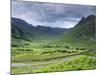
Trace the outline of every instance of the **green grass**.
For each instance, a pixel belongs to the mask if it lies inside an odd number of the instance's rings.
[[[50,65],[44,68],[40,69],[40,72],[49,72],[62,71],[67,71],[78,70],[82,70],[95,69],[95,65],[96,61],[90,57],[86,56],[80,56],[79,58],[66,62],[60,64]]]
[[[36,42],[36,43],[27,42],[28,45],[27,46],[13,47],[12,48],[12,63],[15,64],[21,63],[28,64],[32,64],[35,66],[16,67],[12,67],[12,72],[13,74],[28,73],[33,73],[48,72],[65,71],[78,70],[95,69],[96,65],[95,67],[96,62],[95,64],[95,59],[92,59],[93,55],[95,58],[95,51],[91,52],[93,51],[88,51],[88,48],[82,47],[73,47],[66,44],[67,45],[50,45],[44,42],[44,44],[39,42],[40,43]],[[68,60],[64,60],[64,59],[68,58],[69,58]],[[87,62],[85,63],[84,61],[86,60]],[[90,62],[92,63],[89,63]]]
[[[53,64],[50,65],[38,68],[33,68],[32,66],[28,67],[12,68],[12,72],[13,74],[22,73],[36,73],[47,72],[51,72],[64,71],[80,70],[86,70],[95,69],[96,67],[96,60],[91,57],[87,55],[82,55],[74,59],[72,59],[69,61],[67,61],[62,63],[58,63],[51,65]]]
[[[13,51],[12,52],[13,56],[12,54],[12,61],[17,62],[21,62],[30,61],[28,62],[33,61],[42,61],[51,60],[55,58],[55,59],[65,56],[67,56],[80,53],[87,51],[88,50],[77,50],[73,49],[61,48],[12,48]]]

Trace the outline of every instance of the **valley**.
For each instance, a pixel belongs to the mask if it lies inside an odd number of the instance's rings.
[[[96,67],[96,40],[95,21],[95,17],[97,16],[91,15],[89,16],[83,20],[83,19],[80,20],[78,24],[74,27],[70,29],[62,28],[54,28],[42,26],[33,26],[24,21],[20,19],[14,18],[12,18],[12,26],[11,31],[12,29],[12,36],[11,34],[12,39],[11,50],[12,54],[11,58],[12,64],[12,68],[11,73],[14,74],[33,73],[52,72],[63,71],[82,70],[88,70],[95,69]]]

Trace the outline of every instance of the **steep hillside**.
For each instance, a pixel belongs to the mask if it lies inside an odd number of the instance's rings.
[[[93,48],[91,47],[95,48],[96,38],[96,25],[95,21],[96,17],[93,15],[91,15],[86,18],[83,17],[75,27],[71,29],[67,34],[66,32],[55,42],[61,44],[65,44],[73,46],[77,47],[75,46],[82,47],[89,47]]]
[[[11,25],[12,39],[12,45],[21,44],[21,42],[38,40],[39,41],[40,40],[44,40],[53,38],[58,36],[66,31],[67,31],[67,29],[61,28],[53,28],[39,25],[37,26],[33,26],[30,24],[29,24],[23,20],[21,19],[15,18],[11,18]]]

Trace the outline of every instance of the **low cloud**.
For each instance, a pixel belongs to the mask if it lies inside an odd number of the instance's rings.
[[[55,27],[70,28],[76,25],[80,19],[84,16],[87,17],[89,15],[95,15],[96,12],[94,11],[96,10],[95,6],[85,5],[78,5],[64,4],[48,3],[38,2],[22,1],[12,1],[12,17],[20,18],[26,21],[31,24],[36,26],[36,25],[40,24],[41,25]]]

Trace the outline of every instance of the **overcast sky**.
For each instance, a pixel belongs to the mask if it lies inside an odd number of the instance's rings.
[[[95,6],[85,5],[77,5],[65,4],[61,4],[47,3],[37,2],[21,1],[15,1],[13,0],[12,3],[12,17],[14,17],[19,18],[24,20],[30,24],[32,24],[34,26],[40,25],[47,26],[55,27],[68,28],[74,27],[83,16],[86,17],[90,15],[95,15],[96,13],[95,9],[96,10]]]

